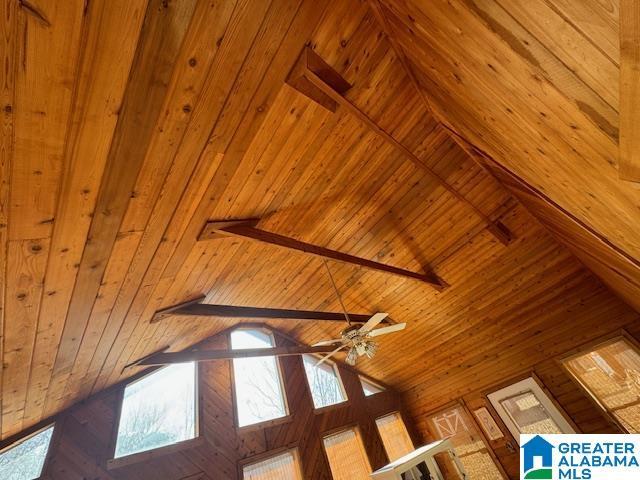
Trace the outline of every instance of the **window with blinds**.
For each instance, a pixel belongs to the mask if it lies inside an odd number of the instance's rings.
[[[390,463],[412,452],[414,447],[401,416],[398,412],[376,419],[376,424]]]
[[[296,450],[283,453],[255,463],[244,466],[243,471],[243,480],[303,480]]]
[[[359,432],[355,429],[351,429],[335,434],[331,435],[324,438],[324,445],[331,471],[334,480],[369,480],[371,469]]]
[[[640,433],[640,353],[630,341],[620,338],[596,348],[565,360],[563,364],[574,378],[592,395],[603,408],[607,411],[630,433]]]

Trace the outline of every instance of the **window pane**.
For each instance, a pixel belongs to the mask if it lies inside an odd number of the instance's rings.
[[[622,339],[565,361],[565,364],[571,373],[630,433],[640,433],[640,370],[640,356],[635,348],[627,340]]]
[[[370,476],[371,470],[362,442],[355,430],[348,430],[343,432],[324,438],[324,445],[330,465],[332,476],[334,480],[369,480]]]
[[[243,480],[302,480],[300,470],[296,455],[292,452],[285,453],[265,460],[258,463],[243,467]]]
[[[360,380],[365,396],[370,396],[384,391],[384,389],[361,377],[360,376]]]
[[[271,356],[233,359],[236,400],[239,426],[246,426],[265,421],[283,417],[287,415],[281,380],[276,357]],[[269,348],[274,346],[273,337],[264,331],[256,330],[239,329],[231,332],[231,341],[232,349]]]
[[[502,480],[502,476],[480,434],[470,418],[461,407],[456,407],[441,412],[431,417],[430,421],[434,432],[438,439],[450,439],[465,470],[468,478],[482,480]],[[446,464],[440,465],[441,469],[448,472],[456,472],[455,468],[450,460],[446,460]]]
[[[196,437],[196,367],[193,362],[173,365],[157,371],[129,385],[125,388],[115,453],[116,458],[165,446]]]
[[[316,365],[318,361],[316,357],[309,355],[303,355],[303,361],[315,408],[320,408],[346,401],[346,397],[339,376],[337,372],[335,366],[326,362],[318,366]]]
[[[41,474],[49,447],[54,427],[51,426],[13,447],[0,454],[0,479],[5,480],[33,480],[38,478]]]
[[[501,400],[501,404],[520,432],[526,434],[559,434],[563,433],[551,416],[532,391],[527,391],[515,396]]]
[[[388,457],[390,462],[394,461],[413,451],[414,447],[401,417],[398,413],[394,413],[378,419],[377,418],[376,423]]]

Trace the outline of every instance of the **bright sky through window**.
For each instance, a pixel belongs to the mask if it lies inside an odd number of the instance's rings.
[[[370,396],[381,392],[385,390],[375,385],[371,382],[360,376],[360,380],[365,396]]]
[[[236,400],[239,426],[246,426],[286,416],[287,413],[280,374],[276,358],[271,356],[233,359]],[[274,346],[273,337],[267,332],[260,330],[238,329],[231,332],[231,341],[232,349],[270,348]]]
[[[340,403],[347,400],[341,382],[334,365],[327,362],[317,366],[318,358],[310,355],[303,355],[303,361],[314,404],[315,408],[320,408]]]
[[[33,480],[39,478],[41,474],[49,447],[54,427],[51,426],[0,453],[0,479],[5,480]]]
[[[183,363],[169,366],[159,370],[129,385],[125,389],[118,431],[115,454],[116,458],[169,445],[194,438],[197,434],[196,423],[196,367],[194,363]]]

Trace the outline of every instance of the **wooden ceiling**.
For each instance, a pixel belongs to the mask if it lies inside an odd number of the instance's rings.
[[[513,11],[502,10],[501,2],[430,1],[428,11],[406,1],[297,0],[225,1],[114,0],[105,2],[39,0],[2,2],[3,42],[2,123],[0,212],[2,357],[1,437],[11,435],[130,375],[128,363],[161,348],[183,349],[237,322],[223,319],[177,317],[150,324],[154,311],[206,293],[207,303],[340,310],[323,264],[316,258],[235,238],[197,241],[206,221],[259,217],[261,229],[413,271],[433,271],[449,285],[441,292],[422,282],[333,262],[329,263],[349,310],[359,312],[388,311],[396,321],[408,321],[407,331],[384,338],[377,358],[360,364],[365,372],[401,390],[427,384],[444,399],[464,387],[466,379],[490,368],[494,375],[506,375],[575,343],[637,320],[637,313],[604,287],[557,238],[623,298],[638,309],[639,190],[615,175],[616,101],[604,61],[615,62],[615,46],[603,43],[617,25],[613,13],[596,25],[572,22],[562,1],[508,2]],[[353,85],[345,97],[425,164],[414,163],[343,107],[332,113],[285,83],[306,44]],[[552,4],[567,36],[576,28],[599,53],[587,79],[577,75],[591,64],[565,65],[562,38],[542,34],[557,29],[540,10]],[[269,321],[305,344],[337,336],[342,324]],[[515,238],[506,246],[487,229],[483,217],[502,222]],[[435,180],[424,168],[434,170],[464,201]],[[538,19],[537,30],[522,23]]]

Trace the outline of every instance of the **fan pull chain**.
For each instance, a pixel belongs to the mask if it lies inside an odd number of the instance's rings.
[[[349,326],[351,326],[351,322],[341,296],[338,289],[331,272],[329,268],[327,260],[323,258],[323,261],[328,273],[330,279],[336,294],[338,298],[345,317],[347,322]]]

